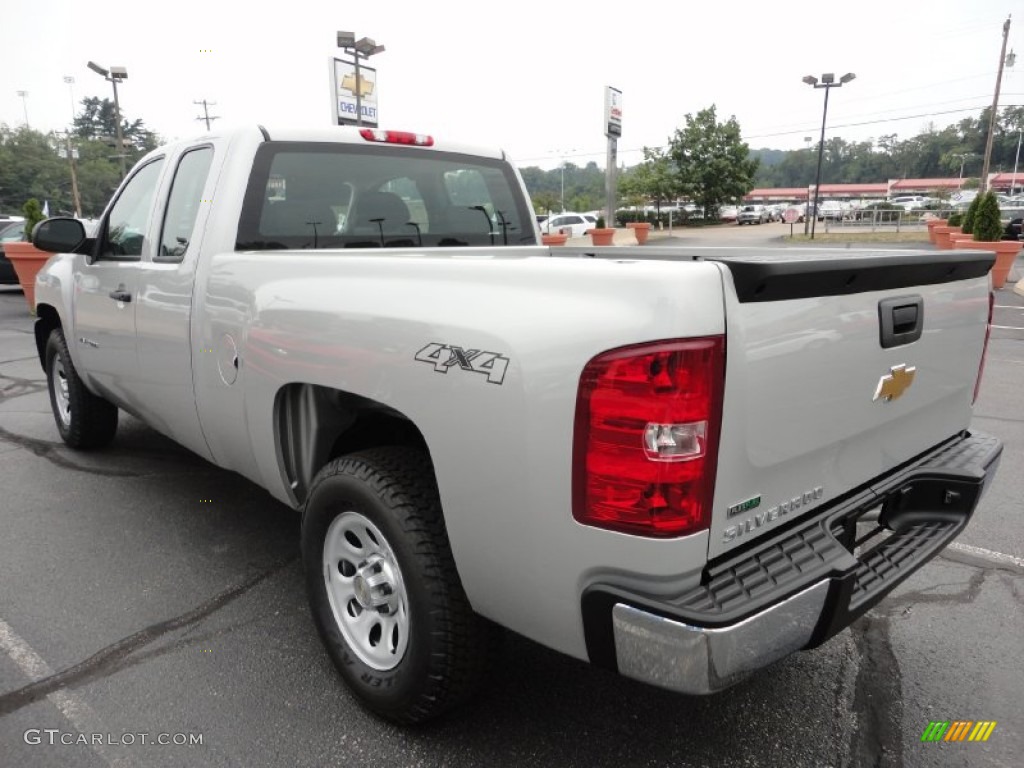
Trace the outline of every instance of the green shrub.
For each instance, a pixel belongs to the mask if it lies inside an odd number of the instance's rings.
[[[957,212],[950,215],[947,221],[947,225],[951,227],[957,227],[961,226],[964,217],[962,213]]]
[[[606,228],[606,224],[605,220],[603,216],[598,216],[596,223],[596,228],[602,229]]]
[[[976,195],[965,212],[961,225],[961,229],[964,234],[973,234],[975,218],[981,201],[982,195]]]
[[[974,241],[991,242],[1000,241],[1003,231],[1003,227],[1001,221],[998,200],[994,192],[990,191],[984,194],[978,207],[973,228],[973,237]]]
[[[31,242],[32,232],[37,224],[46,218],[43,213],[42,208],[37,199],[31,198],[23,206],[22,211],[25,219],[24,226],[24,241]]]

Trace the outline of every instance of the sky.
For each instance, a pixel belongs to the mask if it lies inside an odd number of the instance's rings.
[[[28,122],[36,130],[63,130],[71,121],[73,99],[112,96],[110,84],[86,67],[88,61],[128,68],[128,80],[118,88],[122,112],[169,140],[201,134],[198,100],[210,100],[215,129],[243,124],[314,126],[332,124],[329,58],[344,55],[335,45],[338,29],[373,38],[387,49],[375,57],[381,127],[415,131],[466,143],[503,147],[520,166],[556,167],[560,161],[605,164],[604,95],[606,85],[623,91],[623,133],[618,143],[620,164],[635,165],[644,146],[663,146],[688,115],[715,104],[720,120],[735,115],[751,148],[799,149],[820,132],[823,94],[800,81],[806,75],[856,73],[856,80],[830,93],[827,135],[860,142],[896,132],[901,139],[975,115],[993,99],[1004,20],[1015,10],[1007,46],[1023,55],[1004,75],[1000,106],[1024,104],[1024,4],[1018,0],[930,0],[923,2],[788,3],[757,1],[612,3],[522,0],[494,3],[435,0],[346,3],[300,0],[271,4],[139,0],[122,8],[73,0],[48,0],[45,13],[25,2],[4,11],[0,55],[0,122],[16,127]]]

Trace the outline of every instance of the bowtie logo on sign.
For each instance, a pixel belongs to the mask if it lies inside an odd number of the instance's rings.
[[[358,79],[358,87],[355,73],[349,73],[344,76],[341,83],[341,88],[355,95],[357,86],[361,97],[365,97],[373,93],[374,87],[374,83],[361,75]]]

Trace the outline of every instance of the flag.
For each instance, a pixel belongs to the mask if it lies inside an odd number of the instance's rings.
[[[43,207],[42,212],[43,216],[47,218],[50,216],[49,209],[48,200],[46,200]]]

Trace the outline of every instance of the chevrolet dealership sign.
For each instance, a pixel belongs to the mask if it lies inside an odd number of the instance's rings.
[[[357,108],[361,110],[362,125],[375,128],[378,124],[376,69],[363,65],[359,65],[357,77],[355,62],[332,58],[330,62],[332,102],[332,110],[335,123],[339,125],[356,125]]]

